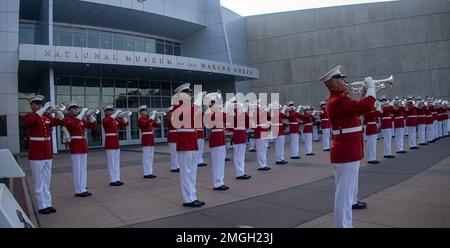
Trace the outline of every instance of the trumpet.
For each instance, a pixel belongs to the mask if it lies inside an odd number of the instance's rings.
[[[117,116],[117,117],[122,118],[128,117],[132,115],[132,112],[130,111],[126,111],[119,113]]]
[[[100,113],[100,109],[98,107],[94,107],[96,108],[90,109],[87,111],[86,112],[85,116],[89,118],[90,116],[94,116],[94,117],[98,115]]]
[[[393,84],[394,79],[392,74],[389,78],[378,80],[373,80],[372,77],[368,77],[367,79],[372,80],[375,82],[376,91],[383,90],[394,85]],[[353,94],[358,95],[362,93],[363,91],[363,89],[364,81],[356,81],[358,82],[354,82],[347,84],[350,89],[352,90]]]
[[[165,112],[154,110],[153,110],[149,118],[153,120],[155,120],[156,117],[162,117],[167,115],[167,113]]]
[[[55,113],[59,111],[61,111],[61,112],[65,110],[66,109],[66,105],[64,103],[60,103],[60,104],[55,106],[55,105],[52,104],[48,109],[49,112],[51,113]]]

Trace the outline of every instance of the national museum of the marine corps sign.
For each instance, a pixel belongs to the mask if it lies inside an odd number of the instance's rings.
[[[225,74],[244,77],[251,79],[255,79],[259,78],[259,70],[254,68],[208,60],[177,56],[149,53],[126,51],[103,49],[87,48],[56,46],[25,44],[20,44],[19,59],[23,61],[41,61],[56,62],[79,63],[106,64],[128,65],[186,70]]]

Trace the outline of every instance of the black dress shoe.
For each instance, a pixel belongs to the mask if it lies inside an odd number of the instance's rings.
[[[312,153],[309,153],[305,155],[309,156],[314,156],[316,154]]]
[[[230,159],[226,157],[225,160],[226,161],[230,161]]]
[[[156,176],[152,174],[148,175],[145,175],[144,178],[149,179],[156,178]]]
[[[195,208],[203,206],[202,205],[201,203],[197,201],[192,201],[194,202],[187,203],[183,203],[183,206],[187,207],[191,207]]]
[[[406,151],[402,150],[404,151],[397,151],[396,153],[400,154],[404,154],[408,152]]]
[[[246,174],[244,174],[244,175],[236,177],[236,179],[241,180],[246,180],[251,178],[251,176]]]
[[[433,141],[429,141],[428,143],[435,143],[435,140],[431,140]]]
[[[377,160],[372,160],[374,161],[369,161],[366,163],[371,164],[378,164],[381,162]]]
[[[409,149],[415,150],[419,149],[419,147],[415,146],[416,147],[412,147]]]
[[[225,191],[223,190],[227,190],[230,188],[228,186],[224,185],[223,185],[219,187],[215,187],[214,190]]]
[[[256,152],[256,149],[252,149],[250,150],[248,151],[250,152]]]
[[[118,181],[116,182],[114,182],[110,183],[110,186],[121,186],[120,182]]]
[[[204,204],[205,206],[205,202],[204,202],[197,200],[193,201],[199,203],[203,206]]]
[[[92,193],[86,191],[85,194],[86,192],[87,196],[92,196]]]
[[[294,159],[301,159],[301,157],[299,156],[292,156],[289,158]]]
[[[118,181],[116,182],[120,184],[118,185],[123,185],[124,183],[120,181]]]
[[[422,143],[418,145],[425,146],[429,144],[426,143]]]
[[[77,197],[88,197],[89,195],[85,193],[87,192],[82,192],[84,193],[78,193],[74,195]]]
[[[42,214],[47,215],[51,213],[49,209],[47,208],[45,209],[40,209],[38,212]]]
[[[352,205],[352,209],[365,209],[367,208],[367,204],[363,202],[359,202],[357,203]]]
[[[200,167],[204,167],[208,165],[205,163],[201,163],[196,166]]]
[[[48,207],[47,209],[50,213],[54,213],[58,211],[56,209],[52,207]]]
[[[330,151],[330,149],[325,149],[322,151]]]
[[[287,164],[288,162],[284,160],[282,161],[276,161],[276,164],[283,165],[283,164]]]
[[[180,169],[178,168],[176,169],[171,170],[171,172],[178,173],[176,172],[180,172]]]
[[[259,168],[256,170],[263,171],[268,171],[272,169],[269,167],[262,167],[264,168]]]
[[[395,158],[395,156],[393,155],[385,155],[384,158]]]

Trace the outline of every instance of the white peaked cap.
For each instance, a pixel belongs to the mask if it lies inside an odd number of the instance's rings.
[[[321,105],[325,105],[327,103],[324,101],[322,101],[318,104]]]
[[[335,76],[338,75],[342,77],[346,77],[346,75],[341,72],[341,68],[343,68],[339,65],[338,65],[327,73],[323,75],[320,79],[320,81],[325,82],[331,79]]]
[[[79,107],[76,101],[72,101],[67,104],[67,109],[71,108],[72,107]]]
[[[114,106],[112,105],[107,105],[103,107],[104,112],[105,111],[109,109],[113,110],[114,108]]]
[[[291,101],[287,102],[287,104],[288,106],[293,105],[294,105],[294,101]]]
[[[41,102],[45,100],[45,97],[41,95],[33,95],[29,97],[28,98],[28,102],[31,103],[35,101],[41,101]]]
[[[147,105],[141,105],[138,109],[138,111],[147,110],[148,110]]]
[[[180,86],[175,89],[175,93],[179,93],[185,90],[190,90],[190,83],[186,83]]]

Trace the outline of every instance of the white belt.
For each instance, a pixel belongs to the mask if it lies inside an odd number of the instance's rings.
[[[119,134],[115,133],[106,133],[105,136],[116,136]]]
[[[408,118],[417,118],[417,115],[410,115],[412,116],[408,116]]]
[[[349,133],[360,132],[362,131],[362,127],[360,126],[356,126],[358,127],[346,128],[338,130],[334,130],[332,131],[333,135],[336,135]]]
[[[388,119],[392,119],[392,117],[382,117],[382,120]]]
[[[403,119],[405,117],[395,117],[395,119]]]
[[[431,115],[426,115],[426,117],[434,117]]]
[[[222,132],[225,130],[223,129],[211,129],[211,132]]]
[[[308,123],[304,124],[305,126],[312,125],[314,124],[312,123]]]
[[[282,126],[284,124],[278,123],[274,123],[270,125],[274,126]]]
[[[432,114],[437,114],[437,112],[432,112]]]
[[[177,132],[177,130],[169,130],[169,133],[173,133]]]
[[[425,115],[420,115],[417,117],[425,117]]]
[[[50,139],[50,137],[30,137],[29,139],[33,141],[49,141]]]
[[[197,128],[194,130],[199,131],[205,131],[201,128]]]
[[[69,138],[74,139],[85,139],[85,136],[72,136]]]
[[[368,122],[367,125],[374,124],[376,125],[378,123],[374,122]]]
[[[195,129],[178,129],[177,132],[195,132]]]
[[[142,132],[142,135],[151,135],[154,133],[152,132]]]
[[[246,128],[234,128],[235,131],[246,131]]]
[[[322,119],[322,121],[329,121],[329,119]]]
[[[297,125],[300,123],[296,122],[289,122],[290,125],[298,124]]]

